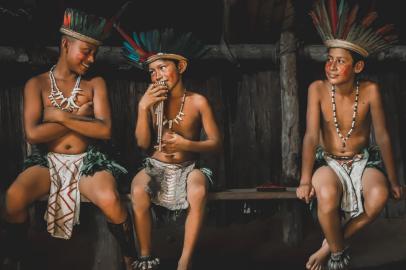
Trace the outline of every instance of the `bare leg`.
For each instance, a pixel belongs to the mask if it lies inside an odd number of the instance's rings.
[[[125,253],[133,253],[132,257],[124,257],[124,260],[127,270],[131,270],[131,264],[136,253],[134,245],[134,250],[129,250],[134,244],[126,244],[132,242],[133,238],[125,234],[132,234],[132,228],[123,228],[127,225],[123,225],[127,218],[127,212],[120,199],[119,193],[117,192],[115,179],[108,171],[100,171],[91,176],[83,176],[79,182],[79,187],[81,194],[90,200],[94,204],[99,207],[111,224],[108,226],[118,226],[119,230],[113,230],[112,232],[119,242],[123,253],[129,256],[131,256]]]
[[[389,194],[386,177],[378,170],[373,168],[366,168],[363,174],[362,180],[364,203],[364,213],[353,219],[347,224],[344,230],[344,238],[346,242],[355,234],[363,228],[374,220],[379,214],[382,210],[388,198]],[[330,251],[329,246],[326,241],[323,241],[323,246],[315,253],[324,254],[326,258]]]
[[[373,168],[366,168],[363,174],[362,179],[363,190],[364,204],[364,213],[357,217],[351,220],[346,226],[344,230],[344,238],[346,242],[355,234],[376,218],[382,210],[388,198],[389,192],[388,190],[386,177],[378,170]],[[314,255],[318,258],[327,258],[330,252],[329,244],[324,239],[322,246]]]
[[[317,270],[322,269],[330,252],[336,252],[344,249],[344,238],[341,226],[339,214],[339,206],[342,193],[341,185],[334,171],[327,166],[324,166],[315,171],[312,179],[312,183],[315,189],[318,202],[317,204],[318,214],[318,218],[328,245],[323,244],[321,248],[313,254],[310,257],[306,265],[306,269]]]
[[[140,251],[140,256],[147,256],[151,255],[151,230],[152,224],[150,210],[151,202],[150,197],[146,190],[147,185],[151,178],[146,174],[143,168],[134,178],[132,184],[131,191],[131,195],[132,203],[134,214],[134,222],[136,231],[136,235],[138,240]]]
[[[203,173],[200,170],[196,169],[189,174],[187,181],[187,198],[189,203],[189,207],[185,225],[185,232],[184,243],[181,257],[178,263],[178,270],[187,270],[190,268],[191,260],[192,255],[198,238],[203,221],[205,207],[207,195],[206,179]]]
[[[109,172],[105,171],[100,171],[91,176],[82,176],[79,182],[79,189],[82,195],[84,196],[97,206],[102,211],[109,221],[117,224],[122,223],[126,220],[127,214],[121,202],[119,194],[116,188],[116,182],[113,176]]]
[[[30,204],[39,198],[49,193],[50,185],[50,178],[49,169],[41,166],[33,166],[28,168],[20,174],[9,188],[6,193],[5,219],[11,223],[22,223],[26,221],[28,215],[27,208]]]
[[[50,176],[48,168],[37,166],[32,166],[21,173],[12,184],[6,192],[5,204],[3,212],[4,217],[7,222],[4,227],[5,227],[6,233],[4,239],[2,239],[2,244],[8,247],[5,251],[5,260],[1,264],[12,269],[19,266],[28,252],[27,248],[28,234],[28,223],[27,221],[28,213],[27,209],[29,205],[37,199],[49,192],[50,184]]]
[[[353,236],[356,233],[374,220],[379,214],[382,210],[385,205],[388,198],[389,194],[386,177],[378,170],[373,168],[366,168],[363,174],[362,180],[364,203],[364,213],[350,221],[345,228],[344,235],[346,240]]]

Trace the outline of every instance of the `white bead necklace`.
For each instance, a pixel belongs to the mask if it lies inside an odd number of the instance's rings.
[[[335,97],[335,93],[336,89],[334,84],[331,87],[331,97],[333,113],[334,124],[336,129],[336,131],[342,142],[342,147],[344,148],[346,147],[346,143],[349,138],[351,135],[355,127],[357,111],[358,107],[359,91],[359,83],[360,82],[356,81],[356,90],[354,106],[353,111],[351,127],[345,137],[341,133],[337,119],[336,106]]]
[[[183,95],[179,111],[175,117],[176,118],[170,119],[166,119],[166,116],[164,116],[163,126],[166,126],[164,125],[168,124],[168,127],[171,131],[173,124],[173,123],[180,124],[179,122],[183,120],[183,118],[182,118],[185,114],[184,115],[183,111],[185,100],[186,94],[186,90],[185,90]]]
[[[83,90],[79,88],[81,77],[80,75],[77,77],[75,85],[72,90],[71,95],[70,97],[66,98],[57,86],[53,71],[55,69],[55,65],[50,69],[49,74],[49,76],[51,84],[51,93],[48,97],[52,105],[64,111],[71,112],[75,109],[78,109],[79,107],[75,102],[77,98],[77,94],[81,91],[83,91]],[[61,100],[59,104],[58,104],[57,100]],[[66,103],[65,107],[63,105]]]

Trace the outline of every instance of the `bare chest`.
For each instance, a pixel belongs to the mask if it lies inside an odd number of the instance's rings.
[[[183,107],[181,103],[175,104],[177,103],[167,105],[165,108],[163,118],[163,128],[164,132],[171,131],[175,132],[187,138],[191,139],[195,138],[200,135],[201,127],[202,126],[199,111],[191,103],[186,101],[183,105]],[[156,126],[157,124],[157,116],[155,113],[154,117]]]
[[[52,91],[50,84],[44,86],[42,92],[42,99],[44,107],[48,107],[53,106],[58,107],[58,105],[64,108],[69,105],[68,102],[74,102],[73,106],[75,105],[79,107],[84,104],[93,100],[93,92],[89,84],[83,83],[79,84],[79,91],[74,91],[74,84],[70,83],[59,83],[58,88],[59,92],[55,91],[56,90]],[[76,110],[77,108],[73,109]],[[54,104],[57,103],[57,105]]]
[[[357,103],[355,100],[355,96],[351,97],[345,97],[335,96],[334,105],[331,96],[324,97],[321,102],[321,120],[325,127],[330,127],[335,130],[337,123],[340,128],[347,130],[351,128],[352,126],[356,127],[363,126],[367,122],[369,122],[370,117],[370,106],[366,96],[360,95]]]

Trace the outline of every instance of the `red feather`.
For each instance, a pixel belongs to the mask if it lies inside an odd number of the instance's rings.
[[[337,27],[338,18],[337,11],[337,4],[336,0],[329,0],[329,10],[331,23],[332,33],[334,37],[336,35]]]
[[[140,60],[143,61],[149,57],[151,55],[146,52],[134,42],[134,40],[126,33],[116,24],[113,25],[116,29],[121,35],[133,48],[138,54],[140,56]]]
[[[398,38],[398,36],[396,35],[386,35],[388,36],[383,36],[383,39],[387,41],[388,42],[392,42],[397,40]]]
[[[392,24],[389,24],[385,25],[379,28],[376,32],[377,33],[381,35],[384,35],[389,32],[393,30],[394,29],[394,25]]]
[[[133,3],[129,1],[126,1],[123,6],[119,9],[119,11],[115,14],[107,21],[105,26],[103,30],[103,33],[109,33],[113,26],[116,22],[121,16],[130,3]]]
[[[311,17],[313,21],[314,25],[318,26],[319,25],[320,25],[319,21],[317,17],[317,16],[314,11],[310,11],[309,14]]]
[[[375,21],[378,16],[377,12],[373,11],[373,12],[368,13],[362,21],[362,23],[361,24],[366,28],[370,26],[373,22],[374,21]]]
[[[344,40],[347,36],[351,28],[351,27],[354,22],[356,18],[359,7],[357,3],[352,9],[347,20],[346,24],[345,24],[343,33],[342,37]]]

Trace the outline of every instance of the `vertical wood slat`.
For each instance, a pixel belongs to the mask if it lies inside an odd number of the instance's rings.
[[[276,91],[270,91],[270,89],[277,89],[279,85],[278,72],[273,70],[266,70],[242,75],[241,80],[235,83],[237,89],[228,89],[226,100],[227,108],[228,136],[225,141],[228,150],[225,154],[229,160],[228,171],[227,187],[232,188],[243,188],[254,187],[265,182],[271,181],[278,182],[280,177],[280,110],[280,94]]]
[[[0,165],[1,176],[0,189],[4,191],[14,180],[20,171],[25,150],[25,146],[23,133],[22,110],[22,85],[3,85],[3,87],[0,91],[0,150],[1,148]]]
[[[292,31],[294,16],[294,10],[291,1],[287,0],[285,12],[285,16],[283,28],[280,39],[280,66],[282,121],[282,133],[281,137],[282,143],[282,178],[285,184],[292,184],[298,182],[299,172],[299,156],[300,146],[299,123],[299,113],[298,86],[296,70],[296,38]],[[289,245],[297,245],[302,238],[302,223],[300,209],[294,202],[285,201],[282,208],[286,211],[283,222],[283,241]]]
[[[389,132],[391,140],[393,153],[394,154],[395,168],[397,171],[397,176],[401,185],[405,185],[405,172],[404,159],[402,156],[402,137],[401,135],[402,131],[402,121],[401,119],[402,115],[403,99],[401,98],[404,91],[400,84],[399,75],[390,72],[382,74],[381,89],[382,96],[387,122],[387,128]],[[389,200],[386,205],[385,209],[386,213],[386,217],[393,218],[404,216],[406,212],[406,202],[402,200],[401,202]],[[399,100],[402,100],[400,103]],[[405,97],[404,93],[403,97]]]

